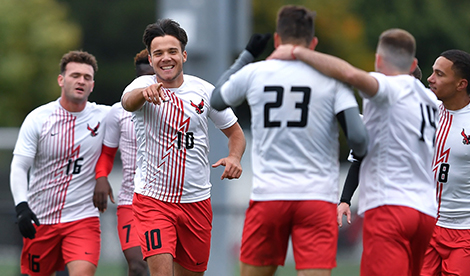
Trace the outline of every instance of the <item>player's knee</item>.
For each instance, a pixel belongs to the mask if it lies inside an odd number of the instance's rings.
[[[129,268],[129,276],[147,276],[148,274],[148,272],[147,263],[141,259],[136,259],[132,260],[129,260],[128,264]]]

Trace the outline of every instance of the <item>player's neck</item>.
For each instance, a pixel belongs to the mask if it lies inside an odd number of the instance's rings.
[[[463,97],[454,97],[451,99],[442,101],[444,106],[447,110],[453,110],[453,111],[462,109],[470,103],[470,96],[469,96],[465,93],[466,94],[461,96]]]
[[[81,102],[73,102],[68,100],[64,97],[61,97],[60,101],[59,102],[62,107],[63,108],[69,112],[80,112],[84,110],[86,106],[87,101]]]
[[[179,76],[174,79],[168,80],[164,80],[160,79],[157,75],[157,82],[159,82],[163,83],[163,87],[166,88],[178,88],[183,84],[184,80],[183,74],[182,72]]]

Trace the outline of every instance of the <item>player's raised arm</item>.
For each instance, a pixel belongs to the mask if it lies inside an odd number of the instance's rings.
[[[285,44],[277,48],[267,59],[279,59],[288,60],[297,59],[303,61],[324,74],[354,86],[368,96],[374,96],[378,90],[378,83],[376,79],[368,74],[367,72],[353,66],[347,62],[339,58],[333,56],[308,49],[304,47],[291,45],[292,44]]]
[[[263,35],[261,34],[253,34],[245,49],[242,51],[237,59],[228,70],[224,72],[222,76],[219,79],[215,87],[211,97],[211,106],[217,110],[222,110],[228,107],[228,106],[224,101],[220,93],[220,89],[223,84],[228,80],[230,76],[247,64],[253,61],[262,53],[265,48],[267,43],[271,37],[271,34],[267,33]]]

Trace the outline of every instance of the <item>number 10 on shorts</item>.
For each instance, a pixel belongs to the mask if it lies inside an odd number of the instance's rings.
[[[162,247],[161,240],[160,229],[153,229],[153,230],[145,232],[145,236],[146,240],[147,248],[148,251],[155,249],[158,249]]]

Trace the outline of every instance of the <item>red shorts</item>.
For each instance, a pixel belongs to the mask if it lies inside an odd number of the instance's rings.
[[[121,246],[123,252],[124,250],[134,247],[140,247],[140,243],[138,239],[135,227],[132,205],[119,205],[117,208],[117,228]]]
[[[421,275],[470,275],[470,229],[450,229],[436,226],[431,240],[425,256]]]
[[[371,209],[365,212],[363,227],[363,250],[360,273],[362,275],[384,275],[384,271],[388,275],[401,275],[405,276],[409,275],[418,276],[422,267],[424,255],[429,243],[435,224],[435,218],[420,212],[415,209],[403,206],[384,205],[376,208]]]
[[[97,267],[100,254],[100,222],[98,217],[92,217],[76,221],[51,225],[41,225],[36,228],[37,232],[34,240],[23,238],[23,248],[21,256],[21,273],[31,275],[41,275],[48,276],[57,271],[64,270],[66,264],[72,261],[79,260],[84,260],[92,263]]]
[[[204,272],[207,268],[209,256],[211,238],[212,220],[212,212],[210,199],[192,203],[169,203],[135,193],[133,198],[134,220],[144,259],[150,256],[166,253],[172,254],[174,261],[190,271],[197,272]]]
[[[338,228],[336,220],[336,204],[322,201],[307,200],[309,201],[251,201],[247,210],[242,238],[240,261],[250,265],[259,266],[284,265],[290,235],[292,240],[294,257],[297,270],[306,269],[331,269],[336,267],[336,258],[338,234]]]

